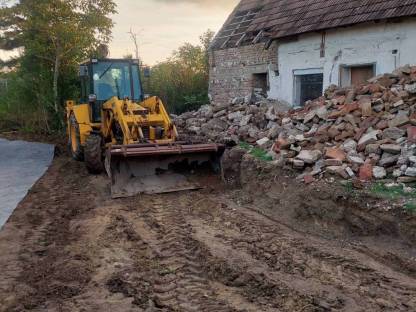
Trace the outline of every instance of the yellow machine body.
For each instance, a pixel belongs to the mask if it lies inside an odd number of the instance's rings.
[[[162,144],[173,143],[177,140],[178,134],[176,127],[172,122],[161,100],[157,97],[151,97],[139,103],[135,103],[130,100],[120,100],[114,97],[103,104],[100,123],[96,123],[92,122],[90,105],[86,104],[75,105],[75,101],[67,101],[66,111],[67,119],[67,127],[68,135],[70,136],[71,127],[70,120],[71,115],[75,117],[79,126],[80,144],[84,146],[88,137],[92,131],[99,131],[103,138],[107,147],[118,144],[127,145],[136,144],[145,142],[149,143]],[[118,124],[123,134],[122,139],[117,138],[113,130],[114,123]],[[157,128],[164,130],[163,135],[157,136]]]
[[[66,106],[68,145],[73,157],[78,160],[84,160],[88,170],[92,173],[99,173],[105,169],[112,180],[112,197],[124,197],[144,193],[159,193],[193,189],[197,187],[194,183],[188,182],[185,176],[170,172],[173,165],[188,163],[194,165],[205,163],[218,163],[218,158],[222,153],[225,147],[215,144],[206,144],[183,142],[178,141],[178,132],[161,100],[157,97],[144,98],[141,88],[140,76],[137,63],[132,60],[92,60],[81,65],[83,98],[83,103],[78,104],[73,101],[67,101]],[[86,91],[94,92],[87,96]]]

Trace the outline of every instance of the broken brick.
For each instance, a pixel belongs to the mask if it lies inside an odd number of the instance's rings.
[[[388,128],[388,121],[384,120],[382,120],[378,122],[375,127],[377,127],[375,128],[379,130],[383,130],[387,128]]]
[[[333,159],[341,161],[345,161],[346,157],[346,155],[344,151],[342,149],[338,148],[328,148],[327,151],[326,149],[325,158],[329,159]]]
[[[304,183],[306,184],[310,184],[314,182],[315,182],[315,178],[311,175],[307,175],[305,176],[304,177]]]
[[[338,175],[345,179],[347,179],[350,177],[344,168],[345,167],[340,166],[328,166],[330,167],[326,167],[327,172]]]
[[[373,115],[372,102],[370,97],[364,97],[360,99],[359,104],[362,112],[362,116],[365,117],[369,117]]]
[[[407,115],[403,114],[398,114],[395,118],[390,121],[389,122],[389,127],[400,127],[405,125],[409,123],[410,121],[409,117]]]
[[[360,167],[359,172],[359,179],[362,181],[371,181],[373,176],[373,166],[370,161],[367,161]]]
[[[416,143],[416,126],[409,126],[408,125],[407,130],[408,141],[412,143]]]

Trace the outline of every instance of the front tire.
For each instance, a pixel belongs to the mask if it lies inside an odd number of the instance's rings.
[[[102,173],[104,169],[102,149],[102,137],[96,134],[92,134],[87,138],[84,150],[84,158],[87,169],[89,173],[94,174],[98,174]]]
[[[79,125],[74,115],[72,113],[69,119],[69,132],[68,147],[72,157],[76,160],[79,161],[83,161],[84,159],[84,155],[83,148],[81,144],[80,136],[80,132]]]

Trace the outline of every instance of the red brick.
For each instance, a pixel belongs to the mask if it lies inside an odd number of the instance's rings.
[[[343,112],[344,110],[345,114],[347,114],[358,109],[359,109],[360,106],[358,102],[352,102],[354,103],[346,104],[344,107]]]
[[[329,159],[333,159],[341,161],[345,161],[346,157],[346,155],[344,151],[339,148],[328,148],[326,151],[325,158]]]
[[[286,139],[280,138],[276,140],[274,145],[273,148],[274,152],[279,153],[282,149],[286,149],[291,146],[290,145],[290,144]]]
[[[334,138],[339,135],[340,135],[340,131],[333,126],[330,128],[329,128],[328,132],[327,132],[329,136],[329,137]]]
[[[369,85],[368,86],[369,92],[372,93],[372,94],[381,92],[382,90],[381,86],[377,84],[371,84]]]
[[[333,98],[333,102],[336,102],[336,104],[341,105],[343,105],[345,102],[346,97],[342,95],[343,96],[336,96]]]
[[[412,143],[416,143],[416,126],[408,126],[407,129],[408,141]]]
[[[363,100],[360,104],[361,109],[362,113],[362,116],[367,117],[369,117],[373,115],[372,105],[371,100],[370,100],[366,99],[368,100]]]
[[[359,172],[359,179],[362,181],[371,181],[373,176],[373,165],[368,161],[367,161],[360,167]]]
[[[386,120],[382,120],[376,124],[376,129],[380,130],[384,130],[384,129],[388,128],[388,121]]]
[[[348,138],[351,138],[355,136],[355,134],[353,130],[347,130],[349,131],[344,131],[339,135],[335,137],[335,140],[338,141],[344,141]]]
[[[315,178],[311,175],[306,175],[304,178],[304,183],[306,184],[310,184],[314,182],[315,182]]]

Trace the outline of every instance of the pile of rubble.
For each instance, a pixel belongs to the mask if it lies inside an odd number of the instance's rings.
[[[272,141],[278,137],[281,129],[279,120],[289,111],[290,107],[277,101],[269,100],[266,97],[260,90],[255,90],[253,95],[245,98],[241,97],[234,98],[231,102],[218,105],[205,105],[195,112],[188,112],[178,116],[173,116],[175,123],[183,138],[191,138],[195,140],[209,141],[221,143],[240,142],[255,143],[260,140],[266,143],[260,144],[263,148],[269,148],[273,145]]]
[[[416,182],[416,67],[405,66],[391,74],[387,74],[370,79],[367,84],[355,87],[341,88],[332,85],[327,89],[324,96],[308,103],[302,108],[290,111],[279,103],[255,96],[256,100],[236,98],[229,104],[202,107],[198,112],[187,113],[176,118],[177,125],[187,134],[212,141],[229,142],[238,142],[243,141],[254,144],[268,151],[278,165],[289,165],[298,170],[302,170],[300,177],[309,183],[326,173],[334,174],[346,179],[358,178],[363,181],[393,177],[399,182]]]

